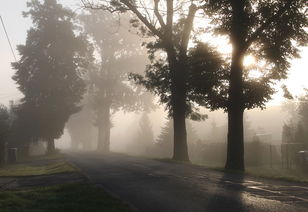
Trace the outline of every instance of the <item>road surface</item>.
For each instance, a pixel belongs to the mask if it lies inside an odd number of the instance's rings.
[[[90,152],[88,153],[67,153],[68,160],[75,165],[89,178],[91,182],[99,186],[133,206],[136,211],[147,212],[217,212],[272,211],[282,212],[297,211],[308,211],[308,184],[301,184],[247,177],[236,174],[225,174],[222,172],[210,170],[204,167],[199,166],[133,157],[120,154],[113,154],[103,155],[98,153]]]

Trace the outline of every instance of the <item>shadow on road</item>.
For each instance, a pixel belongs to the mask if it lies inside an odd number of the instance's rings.
[[[218,183],[215,194],[211,197],[208,203],[207,207],[205,211],[210,212],[217,212],[215,211],[224,212],[229,212],[233,211],[240,212],[246,211],[244,209],[244,205],[242,197],[242,193],[244,188],[243,184],[244,176],[243,174],[236,175],[228,173],[225,173]]]

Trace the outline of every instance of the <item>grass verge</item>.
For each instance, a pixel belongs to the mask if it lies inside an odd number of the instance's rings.
[[[246,171],[244,172],[247,176],[263,178],[277,180],[289,181],[290,182],[308,183],[308,173],[303,171],[302,170],[293,168],[294,169],[286,169],[282,168],[279,166],[275,166],[271,168],[268,166],[261,166],[259,167],[246,167]],[[206,167],[206,168],[211,169],[216,171],[232,173],[239,174],[243,174],[243,172],[239,171],[227,170],[224,169],[224,165],[222,163],[214,162],[208,163],[210,162],[198,162],[194,161],[190,162],[185,162],[175,161],[171,159],[167,158],[155,158],[152,160],[155,160],[165,162],[189,164]]]
[[[1,212],[56,212],[68,211],[81,212],[94,212],[98,211],[119,212],[124,212],[133,211],[128,206],[121,201],[112,197],[100,189],[92,185],[82,183],[84,184],[69,184],[53,186],[34,188],[24,190],[6,191],[0,193],[0,204]]]
[[[29,176],[46,175],[60,173],[71,172],[76,171],[76,169],[65,161],[58,161],[48,164],[41,165],[21,164],[11,165],[0,168],[0,177],[14,177]]]
[[[271,168],[265,167],[248,167],[246,171],[246,173],[253,176],[279,180],[290,181],[295,182],[308,183],[308,173],[305,173],[304,171],[297,169],[284,169],[275,167]]]
[[[0,167],[0,177],[18,177],[27,176],[48,175],[52,174],[61,173],[71,172],[78,171],[73,166],[66,162],[62,154],[55,154],[53,155],[52,155],[32,157],[20,163],[9,165],[2,167]]]
[[[303,171],[299,169],[288,169],[282,168],[279,166],[274,166],[271,168],[268,166],[251,167],[247,166],[245,172],[243,173],[249,176],[269,179],[280,180],[292,182],[308,183],[308,174]],[[225,172],[240,173],[239,171],[225,170],[223,164],[215,163],[206,163],[203,162],[199,163],[192,163],[194,164],[203,166],[213,170]]]

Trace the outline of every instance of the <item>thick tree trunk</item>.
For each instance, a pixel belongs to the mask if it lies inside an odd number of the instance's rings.
[[[187,51],[189,39],[192,29],[193,24],[194,16],[197,10],[196,5],[192,4],[189,8],[189,15],[185,21],[184,28],[181,35],[180,50],[179,52],[176,51],[173,38],[173,3],[175,2],[171,1],[166,1],[167,7],[167,16],[166,21],[164,45],[168,56],[168,62],[171,74],[171,100],[172,112],[174,124],[174,148],[173,159],[183,161],[189,161],[187,142],[186,124],[185,120],[187,111],[186,98],[187,93],[186,82],[187,78],[185,73],[187,64]]]
[[[173,115],[173,119],[174,125],[173,123],[174,129],[174,146],[173,159],[179,161],[189,161],[188,151],[187,142],[186,124],[185,119],[185,114],[176,112],[175,111]]]
[[[109,152],[110,150],[110,132],[111,128],[110,117],[110,107],[111,106],[107,105],[103,107],[99,113],[99,117],[98,115],[99,120],[98,125],[98,150],[104,152]]]
[[[230,76],[229,87],[229,95],[228,116],[227,157],[225,168],[228,169],[240,170],[244,170],[244,140],[243,117],[244,110],[243,87],[243,62],[244,56],[246,49],[245,45],[245,41],[247,34],[247,19],[246,14],[244,10],[244,0],[232,0],[232,16],[231,37],[231,41],[233,46],[232,55],[232,60]]]
[[[244,170],[244,139],[243,132],[244,134],[243,125],[243,111],[237,108],[233,108],[235,109],[230,109],[228,112],[228,132],[227,155],[227,159],[225,167],[227,169],[240,170]]]
[[[53,138],[49,139],[48,138],[47,145],[47,154],[51,154],[55,153],[55,143]]]
[[[242,62],[243,58],[242,54],[235,49],[233,55],[231,70],[230,81],[229,96],[228,119],[227,155],[227,159],[225,167],[227,169],[244,170],[244,141],[243,118],[243,114],[244,110],[242,94],[243,94],[242,75]]]
[[[186,93],[184,69],[185,67],[181,67],[182,63],[177,63],[179,64],[174,65],[176,73],[172,78],[172,85],[171,92],[173,116],[174,136],[174,146],[173,159],[180,161],[189,161],[188,149],[187,144],[186,121]]]

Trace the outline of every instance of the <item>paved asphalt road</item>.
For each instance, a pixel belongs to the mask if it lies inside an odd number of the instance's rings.
[[[270,211],[284,212],[295,211],[308,211],[308,184],[298,184],[267,180],[242,176],[234,174],[225,174],[221,172],[211,170],[198,166],[132,157],[119,154],[111,154],[103,156],[102,154],[92,153],[67,153],[68,160],[80,168],[90,180],[92,182],[132,205],[137,211],[146,212],[217,212]]]

